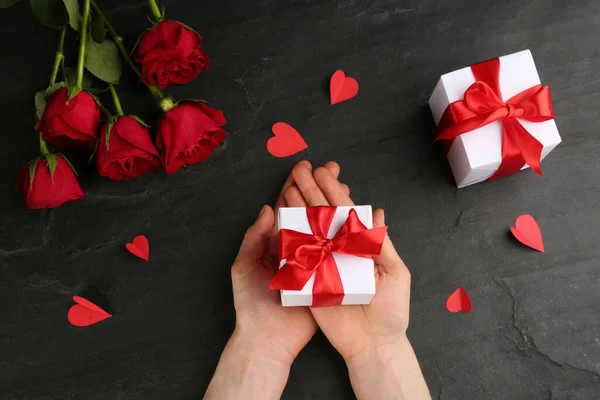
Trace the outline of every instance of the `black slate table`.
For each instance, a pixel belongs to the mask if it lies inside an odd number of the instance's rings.
[[[168,176],[162,171],[123,183],[101,178],[83,159],[76,159],[86,200],[56,209],[36,212],[25,209],[14,179],[19,168],[38,153],[32,94],[46,86],[57,35],[33,19],[25,1],[0,12],[1,64],[0,89],[0,173],[3,181],[0,214],[0,399],[196,399],[202,396],[234,324],[229,268],[244,232],[264,203],[272,202],[294,163],[305,157],[317,166],[332,158],[342,165],[341,180],[350,186],[355,202],[385,208],[391,235],[413,276],[410,336],[434,399],[600,399],[600,122],[600,2],[593,0],[561,1],[392,0],[234,1],[164,0],[168,15],[200,30],[212,66],[193,83],[170,90],[176,98],[203,98],[226,112],[228,139],[207,161]],[[436,130],[426,102],[440,75],[472,63],[528,48],[533,52],[543,84],[551,85],[557,123],[564,141],[543,163],[544,178],[527,171],[493,182],[456,190],[443,151],[431,143]],[[345,399],[353,397],[343,361],[319,333],[295,361],[283,398],[290,399]],[[65,318],[72,298],[91,285],[106,296],[115,317],[92,327],[80,329],[70,326]],[[145,1],[99,1],[130,47],[147,24]],[[300,131],[311,147],[299,155],[277,160],[264,150],[273,122],[286,120]],[[520,245],[506,233],[515,217],[524,213],[534,214],[542,228],[547,251],[543,255]],[[125,109],[155,122],[160,112],[130,71],[124,70],[121,92]],[[326,82],[333,71],[340,67],[359,80],[361,90],[357,98],[330,108]],[[443,306],[448,295],[461,284],[473,296],[473,311],[469,314],[449,314]],[[126,253],[123,245],[139,232],[150,237],[152,258],[145,264]],[[66,58],[75,64],[75,38],[71,36]]]

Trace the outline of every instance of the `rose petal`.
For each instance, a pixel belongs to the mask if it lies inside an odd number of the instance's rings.
[[[107,124],[102,127],[102,138],[97,159],[97,164],[100,175],[108,177],[115,180],[124,179],[128,179],[139,176],[146,172],[150,172],[158,168],[160,163],[159,154],[153,144],[147,129],[130,116],[121,116],[114,122],[109,138],[109,146],[107,147],[105,139]]]
[[[24,199],[27,207],[31,209],[38,209],[58,207],[66,202],[79,200],[84,198],[84,194],[71,168],[61,155],[56,155],[57,161],[57,166],[52,180],[46,160],[43,158],[38,159],[33,182],[30,186],[28,176],[29,163],[20,171],[21,181],[23,174],[27,174],[26,185],[22,189],[24,193]]]

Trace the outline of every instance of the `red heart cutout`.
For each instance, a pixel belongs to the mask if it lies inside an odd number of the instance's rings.
[[[267,149],[270,154],[276,157],[286,157],[297,153],[309,147],[301,136],[293,127],[286,123],[282,122],[277,122],[272,127],[272,131],[275,136],[269,139],[267,143]]]
[[[449,312],[456,313],[460,311],[467,313],[471,311],[472,307],[472,303],[470,298],[466,291],[461,287],[459,287],[449,296],[446,303],[446,307]]]
[[[128,251],[138,257],[147,261],[149,258],[149,243],[147,238],[143,235],[138,235],[133,239],[132,243],[126,243],[126,247]]]
[[[108,313],[93,303],[79,296],[74,296],[73,299],[77,304],[71,307],[68,312],[68,319],[71,324],[75,326],[89,326],[111,317],[112,315]]]
[[[330,82],[330,99],[331,105],[347,100],[355,96],[358,92],[359,87],[357,82],[354,78],[350,77],[346,77],[344,71],[338,69],[332,76]]]
[[[544,251],[544,247],[542,235],[539,227],[534,218],[530,215],[521,215],[516,219],[514,227],[511,227],[511,231],[515,238],[523,244],[527,246],[543,253]]]

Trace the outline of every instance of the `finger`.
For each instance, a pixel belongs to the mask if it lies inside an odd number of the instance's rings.
[[[291,173],[290,173],[281,190],[278,198],[275,203],[274,208],[275,218],[271,233],[272,236],[276,236],[278,231],[277,225],[278,209],[281,207],[287,207],[288,205],[285,199],[284,192],[291,186],[295,184],[294,180]],[[310,162],[306,160],[302,160],[296,164],[296,167],[303,167],[308,169],[312,169],[312,166]]]
[[[312,170],[306,168],[301,166],[296,166],[292,171],[292,175],[301,194],[308,206],[329,205],[329,204],[325,196],[319,187],[313,176]]]
[[[281,190],[278,198],[275,204],[274,210],[276,211],[280,207],[285,207],[284,200],[285,202],[284,195],[285,191],[291,186],[295,183],[291,173],[290,173]],[[301,160],[303,161],[298,162],[294,168],[299,167],[303,167],[307,169],[312,169],[312,166],[310,162],[306,160]]]
[[[375,228],[385,226],[385,215],[383,210],[381,209],[377,209],[373,212],[372,216],[373,220],[373,227]]]
[[[340,168],[339,164],[333,161],[328,161],[323,167],[330,171],[333,176],[337,179],[339,176],[340,172]]]
[[[306,207],[307,205],[300,191],[297,187],[291,187],[284,196],[289,207]],[[328,161],[324,166],[333,176],[337,178],[339,176],[340,170],[338,163],[332,161]],[[302,165],[307,167],[307,169],[311,169],[311,165]]]
[[[266,248],[273,224],[274,218],[274,213],[270,206],[265,205],[262,209],[257,219],[251,227],[247,230],[239,250],[236,260],[240,260],[252,262],[260,260],[263,256]],[[241,263],[241,265],[245,265],[245,263]]]
[[[284,194],[285,200],[289,207],[305,207],[307,206],[305,201],[297,186],[294,185],[288,188]]]
[[[406,267],[396,250],[389,236],[386,234],[380,254],[373,258],[375,263],[383,273],[396,277],[405,272]],[[374,228],[385,226],[385,218],[383,209],[378,209],[373,212],[373,224]]]
[[[314,178],[321,192],[326,198],[329,204],[336,206],[345,206],[354,205],[348,194],[344,190],[341,184],[326,168],[317,168],[314,172]]]
[[[351,195],[350,194],[350,190],[349,187],[345,184],[341,183],[342,189],[347,196]]]

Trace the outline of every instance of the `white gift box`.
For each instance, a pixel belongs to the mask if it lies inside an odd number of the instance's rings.
[[[369,304],[375,295],[374,263],[372,259],[336,253],[331,253],[337,265],[344,290],[342,305],[361,304]],[[312,235],[306,212],[306,208],[302,207],[279,208],[278,221],[278,229],[288,229]],[[369,229],[373,227],[371,206],[338,206],[330,226],[327,238],[332,239],[348,218],[349,211],[353,208],[362,223]],[[301,290],[281,290],[281,300],[283,306],[309,306],[313,304],[312,294],[316,271]],[[280,268],[285,264],[285,259],[281,261]]]
[[[448,159],[458,188],[460,188],[486,180],[497,170],[501,163],[502,135],[502,121],[496,121],[490,124],[458,136],[453,142],[447,153]],[[517,94],[531,87],[541,83],[530,50],[526,50],[499,58],[500,64],[499,83],[503,101],[506,101]],[[452,103],[463,99],[465,91],[476,81],[470,66],[447,74],[441,77],[431,96],[429,103],[436,125],[438,125],[446,108]],[[542,122],[532,122],[517,118],[524,128],[543,145],[542,159],[561,142],[560,136],[554,119]],[[529,166],[525,165],[523,169]]]

